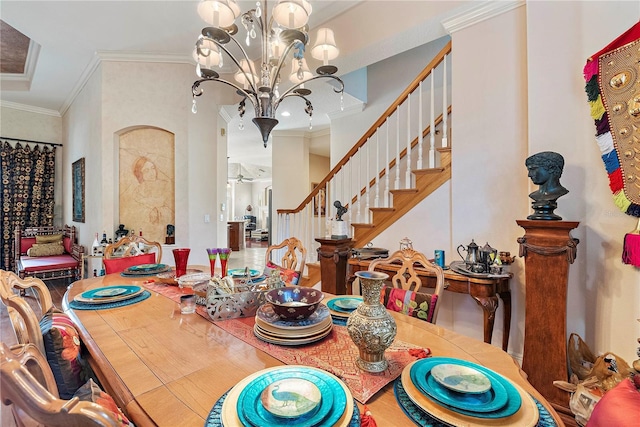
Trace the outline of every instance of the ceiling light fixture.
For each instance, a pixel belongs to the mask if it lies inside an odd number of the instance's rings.
[[[295,96],[305,100],[305,112],[309,115],[311,128],[313,106],[307,97],[312,92],[304,86],[306,82],[322,78],[334,79],[339,85],[333,91],[341,94],[341,109],[343,106],[344,82],[334,75],[338,68],[329,64],[329,60],[335,59],[339,52],[331,29],[321,27],[317,33],[317,40],[311,51],[312,57],[324,62],[316,71],[317,75],[311,74],[304,58],[305,49],[309,41],[307,22],[312,11],[311,5],[305,0],[278,0],[272,11],[272,17],[267,16],[267,0],[256,2],[256,7],[242,14],[235,0],[201,0],[198,6],[198,13],[210,26],[203,28],[195,47],[196,73],[201,79],[194,82],[192,89],[193,101],[192,112],[197,113],[196,97],[202,95],[201,83],[209,81],[221,82],[234,88],[242,98],[238,108],[241,120],[245,113],[246,99],[254,106],[255,116],[252,120],[260,130],[265,148],[271,131],[279,123],[275,117],[277,108],[285,98]],[[260,34],[261,57],[258,70],[239,41],[235,37],[239,27],[233,22],[239,17],[247,33],[245,41],[247,46]],[[280,93],[281,69],[285,66],[286,58],[293,50],[293,62],[289,79],[294,85]],[[221,78],[215,67],[221,68],[227,56],[237,68],[234,78],[237,84]],[[227,45],[231,42],[238,48],[239,54],[235,56]]]

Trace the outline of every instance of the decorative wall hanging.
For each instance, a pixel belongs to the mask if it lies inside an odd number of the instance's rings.
[[[72,164],[72,195],[73,205],[72,207],[73,221],[83,223],[85,222],[85,158],[81,158]]]
[[[585,88],[596,128],[596,140],[602,154],[602,159],[609,178],[609,185],[613,195],[614,202],[622,212],[635,217],[640,217],[640,77],[637,66],[640,56],[640,21],[623,34],[588,59],[584,68]],[[624,263],[640,267],[640,231],[638,227],[625,236],[622,259]]]

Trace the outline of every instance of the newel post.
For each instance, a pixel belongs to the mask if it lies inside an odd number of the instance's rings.
[[[337,295],[342,295],[346,294],[347,271],[347,264],[351,254],[351,250],[355,244],[354,240],[350,238],[342,239],[334,239],[316,238],[315,240],[321,244],[317,251],[321,268],[321,291],[331,293]]]
[[[526,297],[524,351],[522,368],[528,376],[528,380],[553,406],[558,412],[573,416],[569,408],[569,394],[553,385],[554,380],[567,380],[568,372],[566,318],[567,304],[567,288],[569,268],[576,258],[579,240],[572,237],[570,231],[578,226],[580,222],[539,220],[516,220],[517,224],[525,229],[525,235],[517,240],[520,246],[520,255],[525,260]]]

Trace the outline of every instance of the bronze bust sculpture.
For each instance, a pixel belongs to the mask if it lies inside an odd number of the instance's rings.
[[[526,218],[532,220],[561,220],[562,218],[553,212],[557,206],[557,199],[570,191],[561,185],[559,181],[563,171],[564,165],[564,157],[558,153],[548,151],[535,154],[527,158],[525,164],[528,170],[528,175],[531,179],[533,183],[539,186],[539,189],[529,194],[529,197],[534,200],[532,203],[532,209],[536,212]]]

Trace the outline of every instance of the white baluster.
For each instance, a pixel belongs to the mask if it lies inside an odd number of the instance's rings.
[[[360,149],[355,153],[358,157],[357,166],[357,173],[355,183],[356,183],[357,209],[357,215],[356,219],[360,224],[361,220],[361,184],[361,168],[362,166]]]
[[[443,111],[442,109],[443,118],[442,125],[443,123],[442,132],[442,137],[441,144],[443,148],[448,147],[447,126],[448,112],[448,108],[447,101],[448,103],[447,80],[447,67],[446,62],[449,55],[445,55],[443,59]]]
[[[379,192],[380,188],[379,181],[379,175],[380,171],[379,162],[379,153],[380,143],[379,138],[380,130],[379,126],[376,130],[376,163],[375,172],[376,190],[375,194],[374,207],[379,207]]]
[[[395,184],[394,189],[400,189],[400,138],[399,134],[400,120],[400,110],[399,105],[396,111],[397,112],[396,131],[396,162],[395,166],[396,172]]]
[[[434,90],[434,74],[435,73],[431,72],[431,81],[430,116],[430,140],[429,163],[429,167],[434,169],[435,165],[435,112],[434,101],[435,97]]]
[[[410,127],[411,117],[410,110],[411,94],[409,94],[407,98],[407,150],[406,163],[405,184],[405,188],[410,189],[412,184],[412,180],[411,151],[411,134]]]
[[[389,154],[389,147],[390,143],[389,134],[389,127],[390,125],[388,117],[385,123],[386,123],[386,141],[385,148],[386,146],[385,163],[385,190],[384,195],[385,207],[390,207],[390,179],[389,177],[390,173],[389,166],[390,161]]]
[[[424,128],[423,127],[423,108],[422,85],[422,81],[421,81],[418,88],[419,94],[418,104],[419,103],[418,110],[419,108],[418,117],[418,152],[417,169],[423,169],[423,139],[424,141],[423,132]]]
[[[371,156],[370,152],[371,142],[369,137],[366,143],[367,148],[366,151],[366,156],[367,160],[366,164],[365,183],[365,219],[365,223],[371,223],[370,206],[370,187],[369,185],[371,173],[370,172],[370,156]]]

